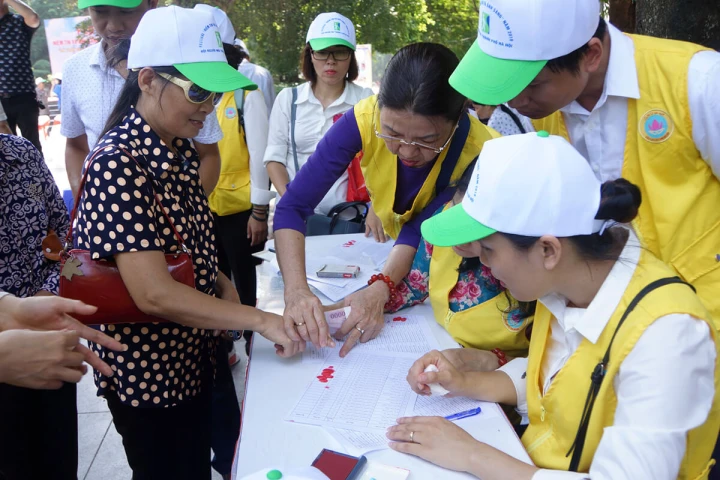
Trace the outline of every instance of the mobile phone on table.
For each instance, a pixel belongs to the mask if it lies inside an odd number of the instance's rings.
[[[322,472],[332,480],[354,480],[359,478],[360,473],[366,462],[366,456],[355,457],[327,449],[323,449],[311,465]]]
[[[346,265],[326,264],[317,271],[316,275],[321,278],[356,278],[360,272],[360,266]]]

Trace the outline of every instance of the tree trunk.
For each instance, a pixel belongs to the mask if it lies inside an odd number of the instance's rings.
[[[636,12],[634,0],[609,0],[609,17],[611,23],[622,31],[628,33],[634,33],[636,29]]]
[[[692,42],[720,50],[720,6],[717,0],[636,0],[637,32],[641,34]]]

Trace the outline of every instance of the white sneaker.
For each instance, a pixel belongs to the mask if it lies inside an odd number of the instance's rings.
[[[229,364],[231,367],[235,365],[240,361],[240,357],[237,354],[235,347],[235,342],[233,342],[232,348],[228,354],[228,360]]]

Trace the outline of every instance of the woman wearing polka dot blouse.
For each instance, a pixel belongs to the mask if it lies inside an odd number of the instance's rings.
[[[106,397],[117,430],[121,434],[134,479],[210,479],[210,403],[215,345],[212,329],[252,329],[276,343],[279,356],[292,356],[304,347],[285,336],[281,317],[242,305],[229,279],[218,272],[213,220],[198,174],[198,156],[188,139],[197,135],[207,116],[213,113],[214,93],[257,87],[227,64],[212,14],[170,6],[147,12],[131,40],[128,62],[129,76],[95,151],[100,151],[90,166],[78,213],[76,247],[89,249],[95,259],[114,258],[127,288],[141,311],[175,323],[107,325],[101,328],[130,348],[119,355],[94,345],[95,351],[117,372],[112,378],[96,373],[97,394]],[[167,271],[164,254],[178,250],[177,239],[154,198],[154,193],[192,254],[196,290],[174,281]]]

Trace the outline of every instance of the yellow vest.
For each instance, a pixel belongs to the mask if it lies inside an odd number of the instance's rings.
[[[224,216],[246,211],[252,209],[250,182],[249,152],[245,140],[245,133],[239,122],[239,117],[233,92],[225,93],[215,110],[220,127],[223,132],[223,137],[218,143],[221,161],[221,168],[218,183],[208,199],[211,210],[219,216]],[[248,91],[243,93],[247,97]]]
[[[703,160],[694,143],[688,100],[688,68],[692,56],[705,48],[694,44],[651,37],[630,35],[634,43],[640,93],[640,100],[628,99],[628,127],[622,176],[639,187],[642,193],[642,205],[633,226],[644,245],[673,268],[686,281],[693,284],[699,296],[712,315],[716,328],[720,329],[720,263],[715,256],[720,253],[720,182],[714,175],[709,165]],[[558,111],[548,117],[534,122],[535,128],[570,139],[562,114]]]
[[[378,97],[372,96],[362,100],[354,106],[354,113],[362,140],[363,157],[361,167],[375,212],[380,219],[387,234],[396,240],[403,225],[422,211],[437,194],[435,187],[442,165],[450,146],[443,151],[429,173],[414,201],[411,209],[401,214],[393,212],[397,179],[397,157],[388,150],[384,141],[375,135],[375,126],[379,126],[380,109],[376,107]],[[469,164],[478,156],[484,142],[500,135],[486,127],[475,118],[470,117],[471,124],[469,133],[461,154],[451,175],[450,184],[459,180]]]
[[[518,323],[509,321],[505,312],[509,306],[508,298],[504,292],[483,303],[462,311],[454,312],[449,308],[449,294],[458,282],[458,267],[463,259],[449,247],[439,247],[435,246],[432,253],[429,278],[429,296],[436,321],[447,330],[454,340],[464,346],[485,350],[499,348],[512,357],[526,356],[529,343],[524,332],[533,319],[524,319]]]
[[[527,391],[529,426],[521,439],[535,464],[541,468],[568,470],[571,457],[566,457],[576,435],[589,389],[591,374],[604,355],[621,317],[638,292],[653,281],[674,275],[671,269],[647,251],[642,251],[637,268],[618,306],[595,344],[585,339],[555,377],[546,394],[542,396],[541,367],[550,333],[552,313],[538,301],[528,358],[527,379]],[[711,326],[710,316],[697,297],[687,285],[671,284],[652,291],[637,306],[622,325],[613,344],[606,374],[599,391],[590,420],[583,452],[578,471],[588,472],[604,429],[613,424],[617,401],[613,381],[624,360],[643,333],[656,319],[671,314],[687,314],[705,321]],[[720,402],[716,393],[710,413],[706,422],[688,433],[686,452],[682,462],[678,479],[685,480],[706,479],[713,463],[710,459],[720,426]],[[715,375],[715,388],[717,393],[719,384],[720,356],[716,358]],[[711,334],[718,346],[717,332],[710,327]]]

